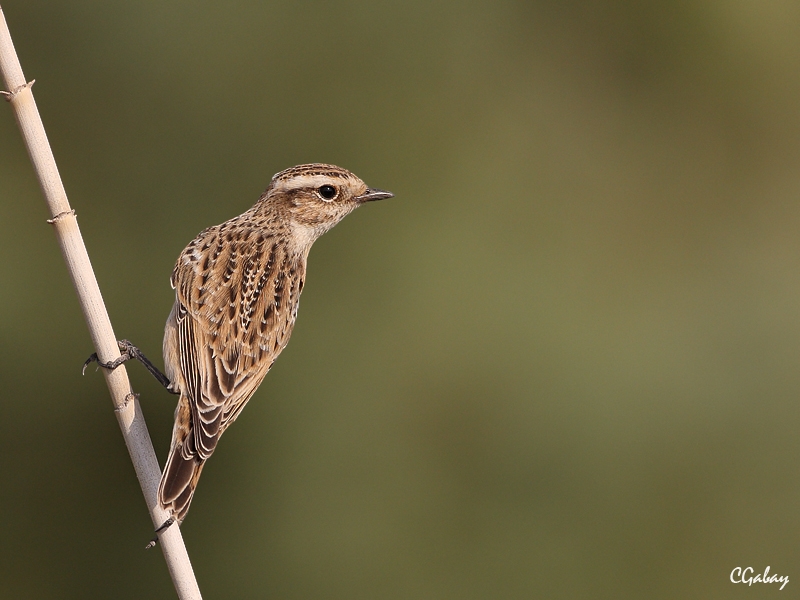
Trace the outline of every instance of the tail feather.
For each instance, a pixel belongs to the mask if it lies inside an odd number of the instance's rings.
[[[192,430],[189,402],[185,396],[181,396],[176,411],[170,452],[159,484],[158,495],[159,504],[173,516],[178,522],[182,522],[187,513],[205,462],[196,452]]]
[[[159,502],[163,508],[169,511],[178,521],[182,522],[187,513],[205,462],[196,455],[187,458],[180,452],[181,448],[177,447],[171,452],[159,485],[158,496]]]

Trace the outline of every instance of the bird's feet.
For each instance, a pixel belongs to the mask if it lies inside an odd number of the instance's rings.
[[[88,365],[95,361],[101,367],[111,370],[115,369],[120,365],[132,359],[140,361],[151,374],[170,392],[176,394],[180,393],[171,389],[171,382],[137,347],[127,340],[122,340],[118,341],[118,345],[121,351],[120,357],[110,362],[101,362],[95,352],[84,362],[82,370],[83,375]]]

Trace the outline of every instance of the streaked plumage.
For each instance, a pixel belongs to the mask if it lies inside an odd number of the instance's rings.
[[[224,223],[204,230],[180,254],[170,280],[177,296],[166,324],[163,351],[170,388],[181,395],[176,410],[170,452],[158,490],[159,503],[181,522],[185,517],[205,461],[211,456],[223,432],[238,416],[288,342],[296,319],[300,294],[303,288],[308,254],[312,243],[363,202],[391,197],[390,193],[368,188],[365,183],[344,168],[324,164],[307,164],[288,169],[275,175],[266,191],[250,210]]]

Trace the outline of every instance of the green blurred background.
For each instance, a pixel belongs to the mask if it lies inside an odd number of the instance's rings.
[[[790,576],[782,598],[800,591],[799,547],[800,459],[800,4],[788,1],[683,1],[265,2],[3,0],[3,6],[27,78],[38,80],[33,90],[118,336],[131,338],[160,365],[161,335],[173,297],[168,280],[176,255],[200,230],[240,213],[253,204],[273,173],[300,162],[323,161],[342,165],[397,198],[360,209],[315,245],[293,340],[210,462],[182,531],[206,598],[444,599],[613,598],[774,598],[778,586],[733,586],[728,577],[736,565]],[[11,111],[0,109],[0,376],[4,427],[0,436],[0,598],[173,598],[174,592],[160,553],[142,549],[153,531],[100,373],[79,371],[92,347]],[[167,452],[175,401],[140,366],[130,368],[161,461]]]

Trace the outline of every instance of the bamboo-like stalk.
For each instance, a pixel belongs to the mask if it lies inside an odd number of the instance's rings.
[[[1,7],[0,9],[0,69],[8,91],[3,93],[11,105],[52,217],[49,221],[53,226],[82,308],[99,359],[104,362],[112,361],[120,356],[119,348],[79,229],[74,211],[70,207],[31,89],[33,82],[28,83],[24,77]],[[116,415],[155,527],[164,523],[170,516],[157,503],[157,489],[160,477],[159,467],[137,396],[133,394],[124,365],[112,371],[102,369],[112,398]],[[201,596],[178,525],[174,524],[160,534],[160,544],[179,598],[183,600],[200,599]]]

